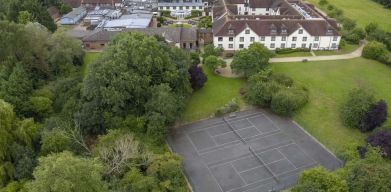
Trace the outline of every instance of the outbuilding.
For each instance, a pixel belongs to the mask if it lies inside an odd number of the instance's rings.
[[[73,10],[73,11],[61,17],[60,23],[63,25],[72,25],[77,24],[85,15],[86,17],[87,12],[85,8],[83,7],[79,7],[74,9]]]

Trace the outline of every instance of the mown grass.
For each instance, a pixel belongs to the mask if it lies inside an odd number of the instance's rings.
[[[315,55],[318,56],[336,55],[347,54],[352,52],[356,50],[359,46],[358,44],[348,44],[344,45],[341,49],[337,50],[327,51],[314,51]]]
[[[381,5],[371,0],[328,0],[330,4],[331,4],[343,10],[345,16],[357,21],[357,23],[360,27],[364,27],[371,22],[375,22],[379,24],[380,27],[387,31],[391,31],[391,10],[385,8]],[[310,2],[319,6],[318,4],[319,0],[307,0]]]
[[[87,74],[88,70],[88,65],[92,63],[101,53],[99,52],[86,52],[83,59],[83,64],[81,68],[81,73],[84,78]]]
[[[361,58],[347,60],[329,61],[286,63],[275,63],[272,65],[276,73],[283,73],[293,78],[296,82],[304,85],[309,89],[310,95],[310,102],[293,118],[311,134],[335,153],[340,154],[350,143],[357,142],[359,143],[364,141],[366,135],[353,128],[348,128],[342,125],[339,116],[339,110],[349,91],[354,88],[362,86],[372,89],[378,99],[384,99],[391,105],[391,68],[378,62]],[[391,123],[389,119],[386,123],[389,127]]]
[[[185,123],[207,118],[214,114],[217,108],[221,107],[233,99],[236,98],[240,105],[243,107],[244,103],[240,95],[240,88],[244,85],[245,81],[244,79],[223,77],[215,74],[212,71],[205,67],[203,67],[204,73],[207,75],[208,79],[203,88],[194,92],[188,102],[184,113],[180,121],[180,122]]]
[[[312,56],[310,52],[293,52],[293,53],[277,54],[273,57],[277,58],[290,57],[301,57],[308,56]]]

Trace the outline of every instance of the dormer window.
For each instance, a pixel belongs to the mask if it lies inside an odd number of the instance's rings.
[[[246,29],[248,30],[245,30],[245,34],[250,34],[250,30]]]
[[[298,34],[303,34],[303,29],[299,29]]]
[[[228,29],[228,34],[231,35],[235,34],[234,33],[234,30],[230,29],[229,31]]]
[[[281,33],[287,33],[287,29],[281,29]]]
[[[275,29],[271,29],[271,33],[276,33],[278,31]]]

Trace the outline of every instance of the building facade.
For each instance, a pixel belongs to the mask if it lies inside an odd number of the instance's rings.
[[[248,48],[252,43],[257,42],[262,44],[272,50],[280,48],[305,48],[313,50],[337,50],[342,36],[336,31],[337,25],[335,21],[327,18],[300,1],[276,0],[221,0],[219,4],[213,8],[213,41],[215,46],[224,48],[227,51],[233,51]]]
[[[158,3],[158,10],[161,11],[165,11],[165,10],[173,12],[179,11],[183,11],[187,10],[191,11],[192,10],[196,10],[203,11],[204,9],[208,4],[207,2],[203,2],[203,0],[159,0]]]

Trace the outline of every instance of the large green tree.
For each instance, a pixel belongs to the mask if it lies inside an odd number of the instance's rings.
[[[244,49],[237,52],[235,54],[232,61],[231,65],[232,71],[239,74],[243,74],[246,77],[248,77],[259,72],[265,68],[269,64],[269,60],[273,55],[274,54],[263,45],[259,43],[254,43],[250,45],[248,49]]]
[[[27,184],[26,185],[26,189],[31,192],[72,192],[76,191],[83,192],[100,192],[107,191],[105,182],[102,179],[101,173],[102,171],[102,164],[98,161],[93,159],[78,157],[69,152],[63,152],[58,154],[52,154],[45,157],[41,157],[39,160],[39,165],[35,169],[33,174],[35,179]]]

